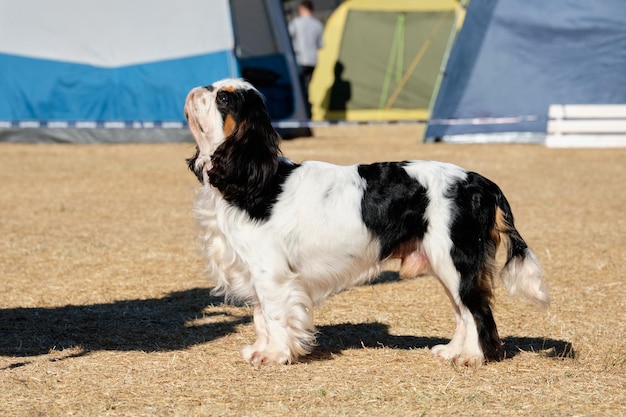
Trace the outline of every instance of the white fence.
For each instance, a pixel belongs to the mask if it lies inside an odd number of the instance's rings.
[[[580,105],[565,105],[560,104],[549,106],[549,120],[547,129],[546,146],[551,147],[626,147],[626,104]]]

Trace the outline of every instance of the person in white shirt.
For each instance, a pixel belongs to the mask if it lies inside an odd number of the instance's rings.
[[[289,29],[297,62],[300,68],[300,75],[303,92],[307,106],[308,115],[310,115],[310,104],[308,98],[309,85],[317,62],[317,50],[323,47],[323,26],[321,22],[312,15],[314,9],[313,2],[309,0],[301,1],[298,9],[299,15],[290,22]]]

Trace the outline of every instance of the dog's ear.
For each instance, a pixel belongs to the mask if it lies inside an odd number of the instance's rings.
[[[189,169],[196,175],[200,183],[203,183],[203,176],[202,169],[198,169],[197,165],[196,167],[196,162],[199,156],[200,152],[199,148],[196,145],[196,151],[194,155],[190,158],[186,159],[187,164]]]
[[[278,169],[279,146],[280,138],[278,134],[271,125],[271,120],[261,96],[256,92],[247,97],[240,111],[241,116],[235,122],[234,130],[215,151],[211,157],[212,166],[208,173],[210,184],[219,189],[225,199],[243,208],[253,207],[266,189],[271,183]]]

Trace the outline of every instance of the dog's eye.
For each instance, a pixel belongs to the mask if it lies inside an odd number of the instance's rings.
[[[222,91],[217,94],[217,101],[222,104],[227,104],[229,100],[228,93]]]

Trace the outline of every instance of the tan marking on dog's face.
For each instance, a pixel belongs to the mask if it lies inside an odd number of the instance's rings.
[[[236,127],[236,123],[232,115],[227,115],[225,119],[224,120],[223,129],[224,133],[224,137],[229,137],[234,131]]]
[[[230,121],[228,117],[224,118],[218,109],[217,98],[219,92],[223,91],[229,94],[235,93],[239,90],[250,90],[255,88],[250,84],[240,79],[225,79],[214,83],[210,87],[196,87],[189,92],[185,104],[184,112],[188,122],[189,128],[200,150],[201,155],[208,158],[219,144],[239,127],[232,116]]]

